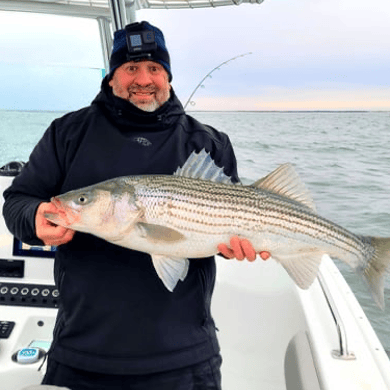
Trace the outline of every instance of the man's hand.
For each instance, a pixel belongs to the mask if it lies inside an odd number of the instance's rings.
[[[241,261],[247,258],[247,260],[251,262],[255,260],[257,255],[250,241],[246,239],[241,239],[237,236],[233,236],[230,241],[230,248],[225,244],[219,244],[218,249],[223,256],[229,259],[235,258]],[[263,260],[267,260],[271,255],[268,251],[262,251],[258,253]]]
[[[61,226],[56,225],[52,223],[45,218],[45,213],[50,212],[54,213],[58,210],[56,206],[50,202],[43,202],[38,207],[35,219],[35,223],[36,233],[37,237],[43,241],[45,245],[51,245],[56,246],[67,243],[72,240],[72,239],[76,231],[69,229],[65,228]]]

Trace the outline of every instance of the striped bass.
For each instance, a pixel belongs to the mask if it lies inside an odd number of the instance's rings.
[[[384,308],[384,276],[390,262],[390,238],[367,237],[354,234],[317,214],[312,198],[290,164],[282,165],[269,175],[249,186],[233,183],[214,162],[204,150],[198,154],[193,152],[185,164],[172,175],[147,175],[120,177],[54,197],[50,200],[58,209],[57,213],[48,213],[44,216],[53,223],[78,231],[92,234],[115,244],[150,254],[157,274],[169,291],[173,291],[179,280],[184,280],[187,274],[190,258],[200,258],[214,255],[218,252],[217,247],[219,243],[228,243],[233,235],[250,240],[256,252],[269,251],[273,259],[280,263],[300,288],[307,289],[315,280],[323,254],[328,254],[345,262],[365,278],[378,305]]]

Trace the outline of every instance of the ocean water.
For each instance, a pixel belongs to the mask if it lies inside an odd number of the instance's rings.
[[[291,162],[311,192],[319,214],[358,234],[390,237],[390,112],[192,112],[193,117],[228,134],[233,144],[238,162],[239,174],[243,183],[248,184],[266,175],[282,163]],[[26,161],[33,148],[53,119],[64,114],[59,112],[24,112],[0,111],[0,166],[13,160]],[[386,350],[390,352],[390,276],[385,283],[386,310],[382,311],[376,307],[366,286],[350,268],[342,263],[336,263],[358,299],[371,322]]]

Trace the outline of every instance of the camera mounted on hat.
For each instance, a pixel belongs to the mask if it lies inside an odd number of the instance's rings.
[[[144,58],[152,58],[152,54],[157,48],[157,44],[155,40],[155,35],[154,31],[146,29],[139,23],[134,23],[125,27],[126,35],[127,48],[128,52],[126,57],[129,61]]]

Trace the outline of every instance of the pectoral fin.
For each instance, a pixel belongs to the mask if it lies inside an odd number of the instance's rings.
[[[167,289],[172,292],[179,280],[183,281],[187,275],[189,267],[189,259],[183,259],[171,258],[166,256],[158,255],[151,255],[154,267],[159,277],[162,281]]]
[[[285,269],[290,276],[298,286],[303,289],[308,289],[314,281],[317,276],[322,257],[324,253],[322,251],[314,250],[304,252],[292,253],[284,255],[273,256],[273,258],[279,262]]]
[[[185,236],[178,231],[171,228],[166,227],[159,225],[151,224],[140,222],[135,225],[141,232],[141,236],[148,239],[152,241],[164,241],[172,243],[178,241],[185,239]]]

